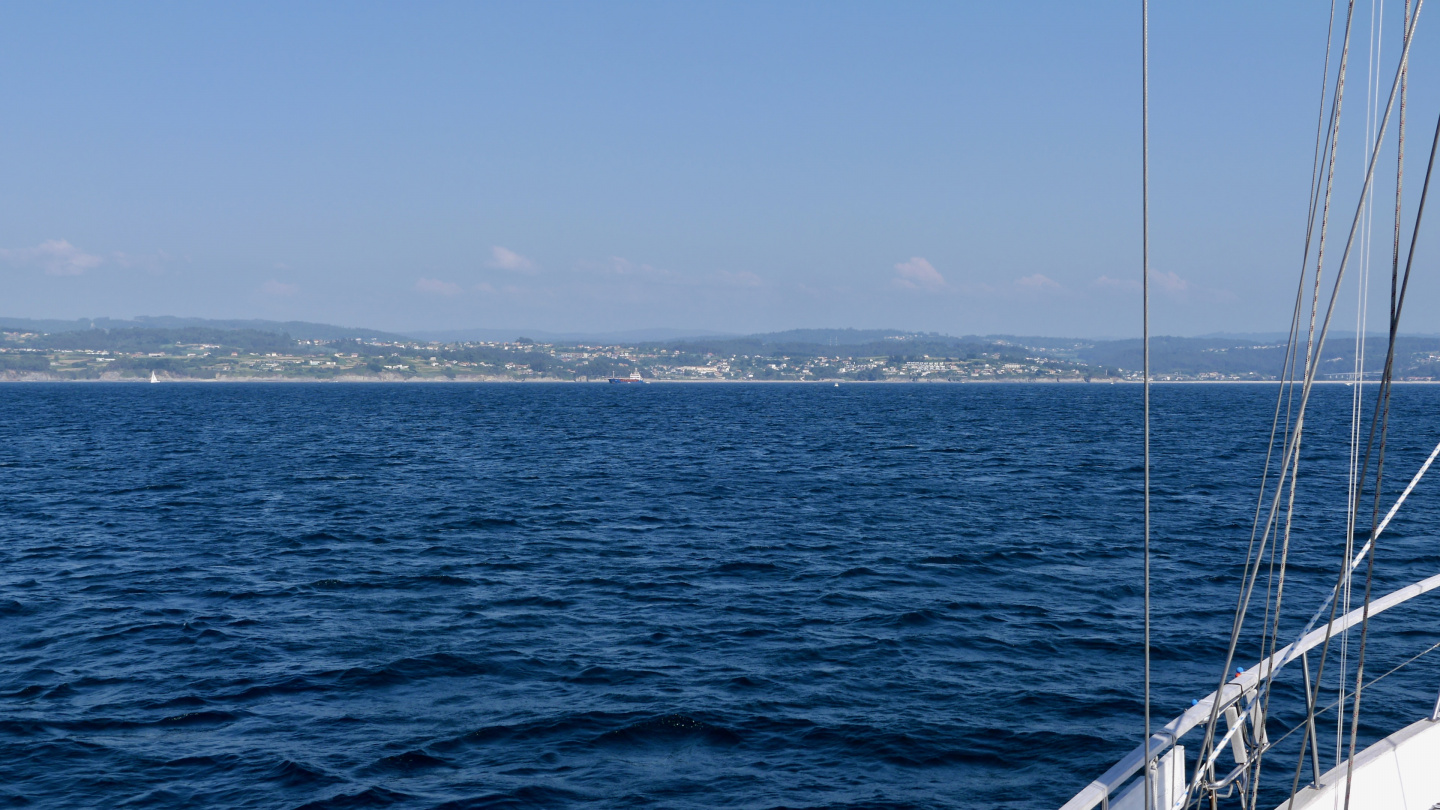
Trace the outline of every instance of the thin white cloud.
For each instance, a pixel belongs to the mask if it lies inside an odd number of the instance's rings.
[[[1122,290],[1139,290],[1141,285],[1138,280],[1113,278],[1107,275],[1103,275],[1092,281],[1092,286],[1102,288]]]
[[[470,288],[474,291],[486,295],[509,295],[514,296],[523,294],[527,295],[535,291],[512,284],[504,284],[497,286],[489,282],[481,282]]]
[[[1150,278],[1152,286],[1158,287],[1161,291],[1176,295],[1180,295],[1190,292],[1192,288],[1189,282],[1181,278],[1172,271],[1162,273],[1151,269]]]
[[[1063,289],[1062,285],[1050,278],[1040,273],[1036,273],[1016,280],[1016,285],[1024,289],[1035,291],[1059,291]]]
[[[462,290],[459,284],[428,278],[420,278],[415,282],[414,289],[419,292],[430,294],[437,294],[449,296],[460,294]]]
[[[622,257],[614,257],[603,267],[604,271],[614,275],[647,278],[666,278],[677,275],[671,271],[647,264],[634,262]]]
[[[894,264],[895,276],[892,281],[896,286],[906,289],[921,289],[929,291],[939,291],[947,286],[946,280],[933,266],[929,261],[921,257],[913,257],[908,261]]]
[[[500,246],[493,246],[491,250],[492,259],[489,265],[494,268],[520,273],[531,274],[537,272],[537,265],[533,260],[516,252]]]
[[[88,253],[63,239],[45,241],[33,247],[16,249],[0,249],[0,259],[14,265],[40,267],[46,275],[61,276],[78,276],[101,265],[104,260],[101,256]]]
[[[1182,298],[1197,294],[1204,298],[1222,300],[1233,298],[1233,294],[1224,290],[1207,288],[1193,283],[1172,271],[1163,272],[1151,269],[1149,278],[1152,293],[1157,292],[1173,297]],[[1103,275],[1091,283],[1095,287],[1136,292],[1141,291],[1141,285],[1139,279],[1122,278],[1118,279]]]
[[[735,272],[719,271],[715,277],[721,285],[739,287],[759,287],[764,286],[764,280],[758,275],[749,271],[739,271]]]
[[[260,292],[265,295],[275,297],[288,297],[296,295],[299,291],[298,285],[282,282],[273,279],[265,282],[260,286]]]

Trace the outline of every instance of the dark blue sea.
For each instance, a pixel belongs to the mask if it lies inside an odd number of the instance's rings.
[[[54,808],[1053,808],[1141,740],[1141,388],[1128,385],[673,385],[15,384],[0,386],[0,805]],[[1174,385],[1155,387],[1155,715],[1158,726],[1216,687],[1251,525],[1277,389],[1263,385]],[[1339,568],[1351,388],[1317,387],[1303,458],[1282,623],[1297,630]],[[1424,480],[1380,545],[1376,594],[1440,571],[1440,480]],[[1440,438],[1440,386],[1397,387],[1386,463],[1388,504]],[[1430,655],[1367,690],[1364,728],[1371,739],[1430,713],[1440,682],[1440,661]],[[1376,617],[1366,670],[1375,675],[1440,640],[1440,593]],[[1277,709],[1270,729],[1277,738],[1295,719]]]

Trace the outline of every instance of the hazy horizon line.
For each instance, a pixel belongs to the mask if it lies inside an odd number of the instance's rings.
[[[63,325],[106,324],[105,328],[148,326],[159,328],[181,328],[206,324],[231,324],[227,328],[251,328],[261,325],[301,325],[386,334],[420,340],[449,342],[480,341],[511,341],[522,338],[547,341],[642,340],[678,340],[696,338],[739,338],[797,332],[834,333],[870,333],[878,335],[932,335],[937,337],[1064,341],[1089,341],[1106,342],[1142,339],[1140,335],[1048,335],[1007,332],[977,332],[955,333],[891,327],[821,326],[798,326],[767,331],[739,332],[731,330],[653,326],[614,330],[559,330],[522,327],[485,327],[400,329],[327,323],[323,321],[283,320],[264,318],[214,318],[168,315],[138,315],[127,317],[44,318],[0,316],[0,328],[9,325],[46,331],[72,331],[43,328]],[[1286,331],[1257,331],[1151,335],[1152,340],[1168,338],[1279,341],[1287,339]],[[1355,332],[1338,330],[1330,332],[1330,339],[1355,339]],[[1366,332],[1366,339],[1387,339],[1388,333]],[[1435,333],[1401,333],[1406,337],[1435,337]]]

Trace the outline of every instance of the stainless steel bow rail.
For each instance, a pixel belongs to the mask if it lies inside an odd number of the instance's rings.
[[[1333,636],[1362,623],[1364,607],[1340,616],[1329,625],[1312,630],[1297,641],[1281,649],[1267,659],[1237,674],[1217,695],[1214,691],[1150,736],[1149,743],[1137,747],[1062,806],[1061,810],[1087,810],[1140,804],[1141,784],[1127,785],[1148,761],[1152,770],[1178,769],[1179,785],[1189,785],[1179,797],[1181,803],[1198,788],[1224,790],[1242,775],[1249,760],[1272,745],[1267,736],[1261,703],[1255,699],[1262,684],[1262,675],[1271,678],[1296,658],[1308,663],[1305,653],[1324,642],[1328,631]],[[1214,747],[1215,754],[1197,765],[1194,779],[1187,783],[1183,776],[1183,748],[1177,744],[1194,728],[1205,725],[1218,701],[1218,710],[1227,720],[1227,731]],[[1370,617],[1440,587],[1440,573],[1373,600],[1369,607]],[[1227,748],[1236,762],[1235,769],[1217,777],[1216,766],[1219,753]],[[1170,795],[1162,778],[1154,789]]]

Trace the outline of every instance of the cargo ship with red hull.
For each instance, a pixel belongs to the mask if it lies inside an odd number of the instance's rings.
[[[641,376],[638,370],[632,372],[628,377],[612,377],[608,379],[609,383],[614,384],[646,384],[646,382]]]

